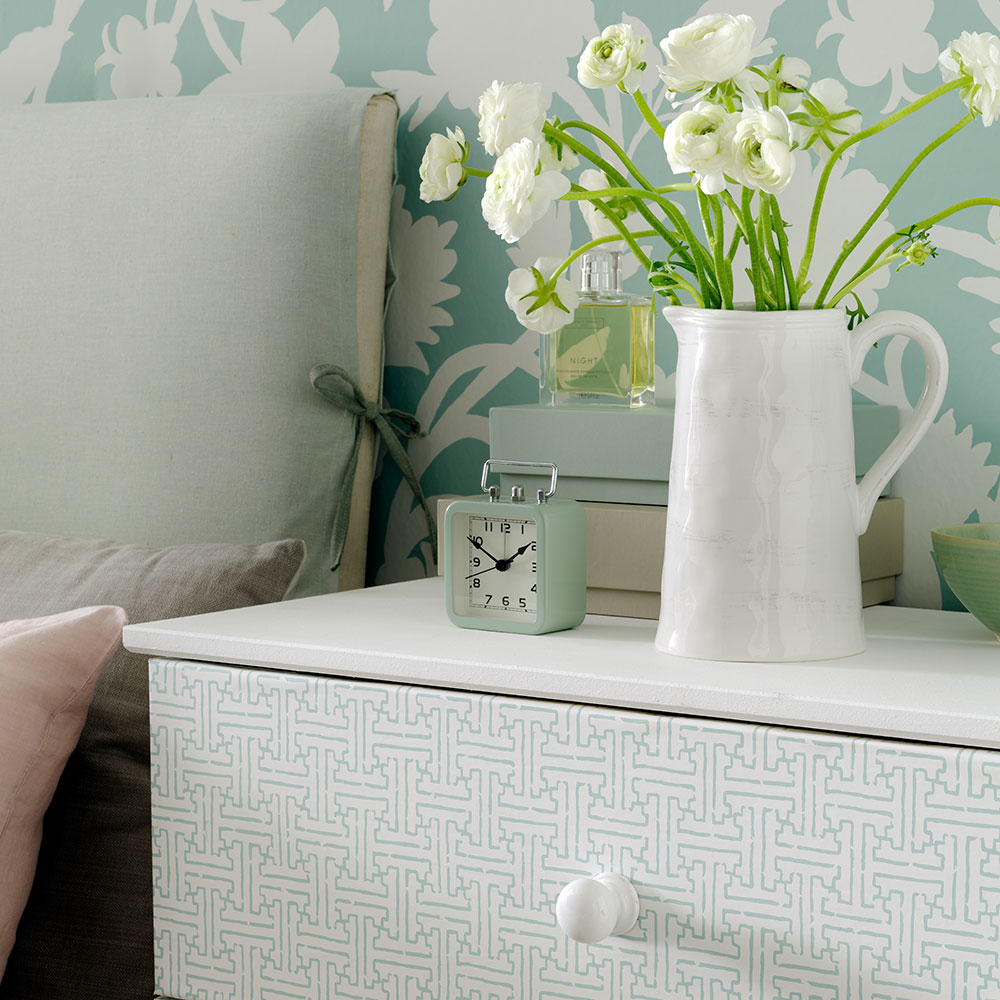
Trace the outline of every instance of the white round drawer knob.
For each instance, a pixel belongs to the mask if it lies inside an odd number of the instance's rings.
[[[604,873],[591,878],[579,878],[565,886],[560,893],[556,905],[556,913],[558,924],[570,938],[582,943],[596,943],[612,935],[626,934],[636,924],[639,909],[638,896],[630,881],[620,874]]]

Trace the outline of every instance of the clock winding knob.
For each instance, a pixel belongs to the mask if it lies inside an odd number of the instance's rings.
[[[636,890],[628,879],[617,873],[603,873],[591,878],[580,878],[571,882],[562,889],[557,900],[556,909],[557,922],[569,937],[581,943],[596,943],[610,936],[626,934],[635,924],[638,917],[639,905]]]

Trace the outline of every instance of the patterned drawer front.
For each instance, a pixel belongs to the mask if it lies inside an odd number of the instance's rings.
[[[158,987],[168,997],[237,1000],[559,1000],[1000,1000],[1000,753],[828,736],[770,728],[154,659],[151,665],[154,854]],[[572,943],[554,922],[554,903],[563,884],[600,871],[619,871],[634,881],[640,897],[639,923],[628,935],[590,946]]]

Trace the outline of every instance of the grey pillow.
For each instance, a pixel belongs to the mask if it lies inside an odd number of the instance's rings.
[[[149,756],[148,673],[145,658],[121,649],[102,673],[78,747],[70,757],[46,817],[35,880],[0,987],[2,1000],[143,1000],[154,996]],[[84,606],[110,604],[123,607],[132,623],[189,615],[281,600],[295,583],[306,554],[302,541],[286,540],[255,546],[220,544],[179,545],[161,549],[0,530],[0,620],[37,617]]]

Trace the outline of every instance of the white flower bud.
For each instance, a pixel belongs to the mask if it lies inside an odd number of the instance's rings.
[[[436,133],[432,134],[424,153],[419,170],[421,181],[419,193],[421,200],[428,202],[448,200],[454,195],[465,180],[465,173],[463,165],[468,155],[469,147],[461,127],[454,130],[447,129],[447,136]]]
[[[595,89],[619,85],[631,94],[639,87],[641,75],[646,65],[643,56],[644,40],[635,37],[631,25],[622,23],[605,28],[601,35],[591,40],[579,60],[577,70],[578,81],[585,87]]]

